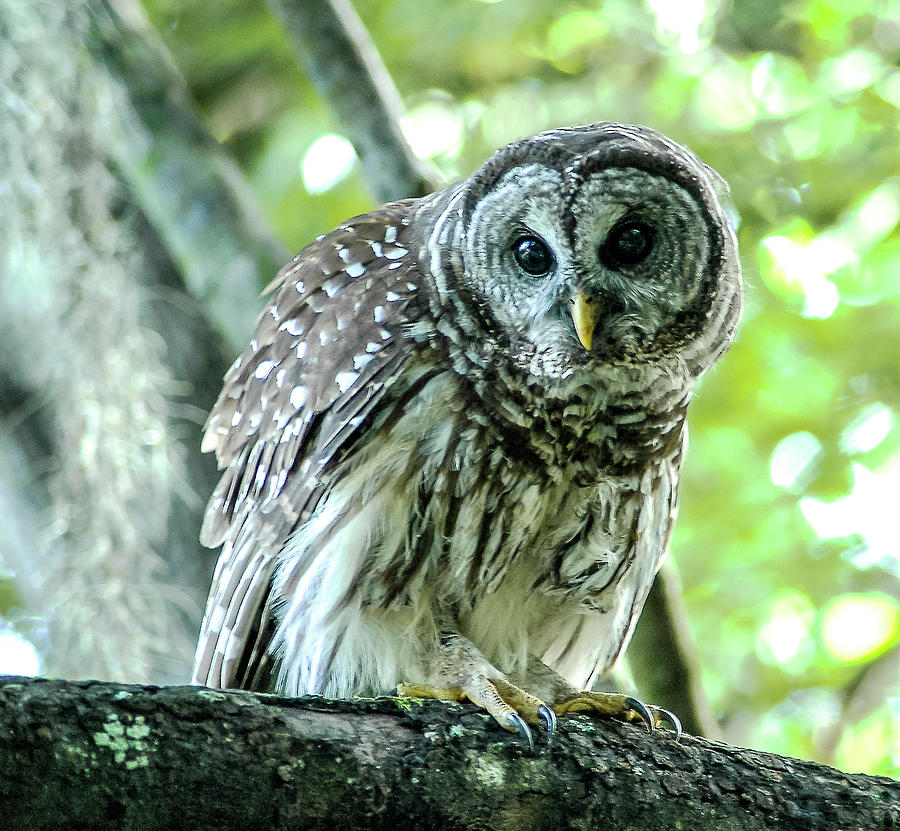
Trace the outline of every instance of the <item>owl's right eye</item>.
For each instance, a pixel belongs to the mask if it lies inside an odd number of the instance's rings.
[[[600,248],[600,258],[609,266],[613,268],[621,268],[637,265],[647,258],[653,246],[654,236],[653,229],[645,223],[638,221],[627,221],[616,226],[611,232]]]
[[[513,245],[514,256],[519,266],[527,273],[533,276],[543,276],[551,270],[554,264],[554,258],[546,243],[534,236],[524,236],[517,239]]]

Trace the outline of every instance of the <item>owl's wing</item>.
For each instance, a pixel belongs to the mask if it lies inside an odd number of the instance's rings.
[[[206,546],[223,545],[203,620],[195,660],[193,682],[219,687],[254,686],[271,632],[269,593],[276,554],[294,530],[312,514],[321,495],[320,472],[350,444],[373,408],[399,374],[412,352],[400,329],[413,320],[418,279],[414,255],[403,245],[411,199],[344,222],[338,229],[312,243],[282,269],[269,289],[278,291],[260,317],[250,346],[226,374],[224,386],[207,422],[203,450],[214,450],[223,475],[208,505],[200,537]]]

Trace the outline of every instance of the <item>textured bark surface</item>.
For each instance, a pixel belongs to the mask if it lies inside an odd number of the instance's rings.
[[[651,736],[633,725],[564,718],[552,747],[539,738],[534,752],[473,707],[407,699],[332,701],[318,698],[294,699],[192,687],[148,687],[101,683],[8,678],[0,680],[0,828],[189,829],[404,828],[467,829],[718,829],[870,830],[900,827],[900,784],[886,778],[846,774],[817,764],[731,747],[686,736],[679,742],[663,730]]]

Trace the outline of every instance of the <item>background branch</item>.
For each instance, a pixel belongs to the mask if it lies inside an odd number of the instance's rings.
[[[364,177],[377,201],[384,202],[424,195],[435,188],[423,164],[414,156],[402,134],[399,121],[403,106],[395,86],[362,22],[348,0],[269,0],[269,6],[288,32],[304,70],[323,98],[333,109],[338,122],[355,148],[363,167]]]
[[[146,216],[179,270],[185,285],[226,344],[230,355],[244,350],[260,306],[259,292],[288,258],[288,252],[276,238],[243,175],[229,153],[215,140],[195,111],[181,76],[136,0],[91,0],[91,27],[86,42],[91,55],[107,70],[98,76],[103,128],[97,131],[97,140],[129,187],[131,196]]]
[[[720,739],[720,731],[702,686],[700,662],[691,632],[680,581],[674,564],[667,558],[656,577],[627,652],[628,664],[636,678],[640,693],[645,699],[670,709],[679,716],[687,732],[713,739]]]

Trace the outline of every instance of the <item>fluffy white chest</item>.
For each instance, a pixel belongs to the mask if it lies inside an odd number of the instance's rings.
[[[449,375],[432,380],[407,410],[343,471],[312,517],[281,551],[275,577],[277,626],[273,646],[280,661],[277,689],[288,694],[318,693],[336,696],[387,693],[400,681],[428,681],[430,657],[435,654],[441,627],[450,626],[473,642],[488,660],[505,672],[523,666],[529,653],[541,658],[577,687],[584,687],[611,664],[624,645],[657,568],[664,542],[652,529],[665,529],[675,504],[669,471],[655,469],[642,475],[578,488],[559,470],[555,479],[509,460],[500,447],[487,442],[479,424],[465,415]]]

